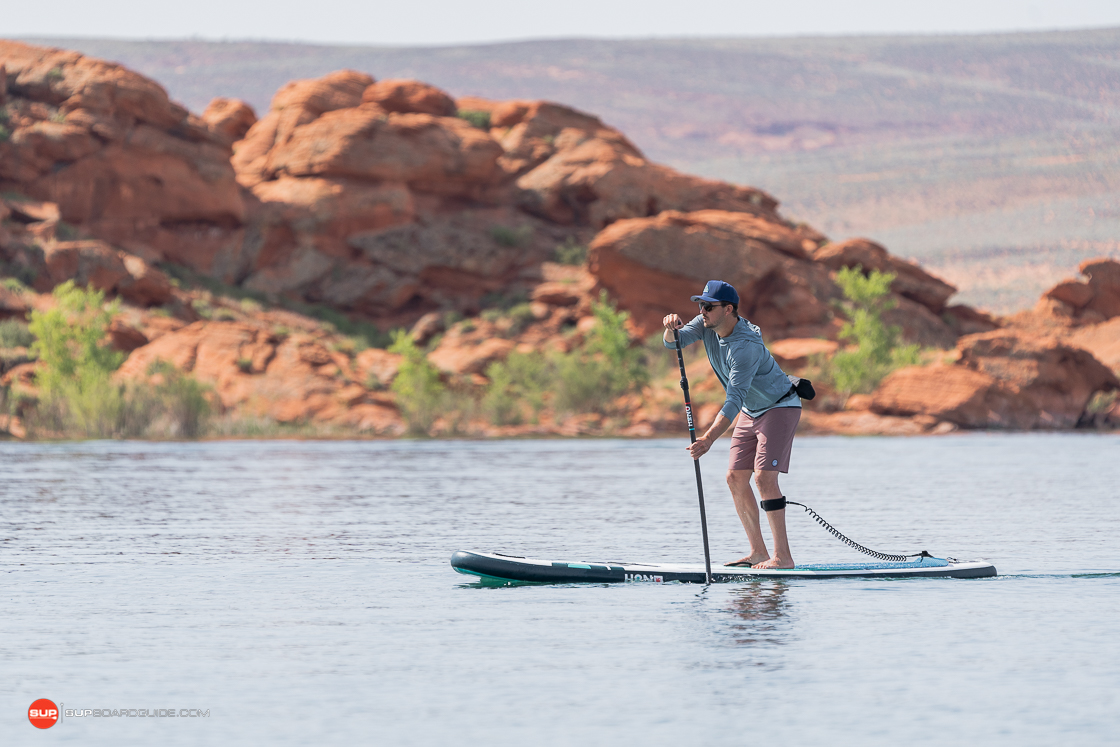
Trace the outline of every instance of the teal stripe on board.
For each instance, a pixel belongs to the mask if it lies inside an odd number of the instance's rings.
[[[940,558],[923,558],[916,561],[897,563],[892,562],[876,563],[840,563],[797,565],[795,570],[830,571],[886,570],[893,569],[944,567],[951,565],[948,561]]]

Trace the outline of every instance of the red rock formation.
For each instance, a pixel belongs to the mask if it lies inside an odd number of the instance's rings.
[[[493,111],[491,125],[496,128],[509,127],[499,139],[506,152],[502,165],[513,174],[524,174],[517,180],[521,208],[560,224],[588,225],[598,229],[622,219],[653,216],[665,210],[688,211],[714,209],[748,213],[775,219],[777,202],[763,191],[685,175],[666,167],[651,163],[619,132],[603,125],[597,118],[550,102],[509,102]]]
[[[1114,317],[1108,321],[1099,324],[1080,327],[1067,334],[1063,339],[1070,345],[1089,352],[1097,360],[1109,367],[1115,372],[1120,374],[1120,317]]]
[[[656,330],[665,311],[693,312],[687,298],[709,278],[724,278],[739,287],[742,314],[760,325],[778,353],[789,367],[807,364],[808,349],[828,354],[842,322],[832,304],[841,297],[831,274],[853,265],[894,272],[893,309],[884,318],[923,346],[952,347],[963,333],[956,365],[898,371],[841,428],[933,432],[942,427],[1055,427],[1075,424],[1089,397],[1116,384],[1091,353],[1112,365],[1117,358],[1112,321],[1120,315],[1120,263],[1101,259],[1081,266],[1086,278],[1054,288],[1033,315],[1001,321],[962,306],[945,306],[954,288],[864,238],[829,245],[822,234],[782,219],[774,199],[760,190],[688,176],[651,162],[622,134],[588,114],[552,102],[460,100],[419,81],[383,80],[346,70],[282,87],[259,122],[243,102],[217,98],[199,119],[170,101],[160,86],[119,66],[56,50],[0,42],[0,95],[6,102],[12,136],[0,146],[0,187],[35,199],[0,202],[0,258],[6,271],[33,278],[41,290],[68,279],[101,287],[140,307],[167,304],[181,319],[148,315],[117,330],[117,345],[136,346],[125,374],[140,377],[161,354],[214,385],[226,407],[254,409],[277,419],[342,423],[355,418],[383,431],[400,426],[385,390],[401,361],[383,350],[348,359],[311,326],[286,338],[262,318],[197,322],[190,296],[177,291],[153,263],[169,261],[276,298],[323,304],[388,325],[410,325],[425,314],[443,324],[447,310],[476,314],[486,294],[531,300],[529,316],[448,329],[432,358],[445,373],[479,383],[487,365],[514,350],[569,349],[591,326],[590,301],[605,288],[643,334]],[[544,261],[564,241],[590,242],[589,274],[573,269],[570,277]],[[653,432],[666,419],[635,401],[635,432]],[[455,116],[458,109],[488,112],[491,129],[481,128]],[[4,297],[0,313],[24,314],[28,305]],[[555,426],[583,431],[603,426],[588,422]]]
[[[885,273],[894,273],[896,277],[890,286],[893,291],[926,307],[935,314],[939,314],[945,309],[946,301],[957,291],[955,287],[928,273],[915,263],[890,255],[884,247],[867,239],[853,238],[842,242],[826,244],[814,250],[813,259],[834,270],[860,265],[865,275],[875,270]]]
[[[992,332],[967,336],[959,341],[958,348],[961,352],[960,364],[995,377],[1008,389],[1026,401],[1037,414],[1033,427],[1074,427],[1081,418],[1090,399],[1098,391],[1112,391],[1120,388],[1120,380],[1089,352],[1048,339],[1011,330],[998,330]]]
[[[618,221],[599,233],[589,248],[589,269],[625,310],[629,310],[641,335],[657,330],[664,314],[671,310],[692,317],[694,311],[688,300],[706,281],[717,277],[733,284],[741,296],[740,313],[760,325],[769,338],[787,337],[789,330],[799,328],[824,333],[831,319],[828,300],[840,297],[825,268],[807,260],[807,245],[813,243],[785,224],[750,214],[711,210],[688,213],[666,211],[655,217]]]
[[[1037,413],[1028,403],[1005,388],[991,375],[961,366],[916,366],[897,370],[886,378],[875,393],[872,402],[872,409],[879,414],[908,416],[923,415],[971,428],[1000,428],[1025,429],[1033,427],[1037,420]]]
[[[148,344],[134,350],[116,375],[125,379],[145,378],[154,362],[162,360],[194,375],[197,379],[214,387],[222,406],[244,415],[260,415],[284,423],[329,422],[363,431],[382,433],[401,433],[403,429],[399,416],[388,398],[370,391],[355,379],[356,372],[347,356],[329,351],[324,345],[323,333],[298,332],[281,338],[265,324],[255,321],[233,322],[198,322],[164,334]]]
[[[1083,418],[1086,407],[1095,393],[1120,389],[1120,379],[1088,352],[1049,339],[1011,330],[998,330],[962,338],[959,344],[960,359],[956,365],[905,368],[890,374],[873,395],[872,410],[887,415],[926,415],[973,428],[1072,428]]]
[[[242,139],[257,120],[256,114],[252,107],[245,102],[237,99],[219,97],[212,100],[201,116],[202,120],[208,124],[216,132],[226,137],[231,144]]]
[[[297,127],[312,122],[326,112],[354,107],[360,104],[363,91],[374,82],[370,76],[350,70],[342,70],[317,79],[292,81],[281,88],[273,98],[269,112],[252,126],[243,140],[236,144],[232,161],[239,182],[246,186],[252,186],[266,178],[269,171],[269,155],[274,147],[286,144]]]
[[[1044,298],[1058,302],[1065,307],[1062,312],[1078,323],[1087,324],[1102,322],[1120,315],[1120,262],[1106,258],[1084,261],[1079,268],[1080,272],[1087,277],[1085,281],[1074,279],[1064,281],[1045,293]]]
[[[839,349],[838,343],[827,339],[811,338],[788,338],[770,343],[767,347],[784,371],[794,373],[807,367],[817,357],[828,359]]]
[[[455,116],[458,108],[456,102],[445,92],[431,85],[416,80],[390,79],[377,82],[367,87],[362,96],[362,103],[375,104],[386,112],[426,114],[443,117]]]
[[[39,289],[45,292],[68,280],[72,280],[79,286],[90,286],[109,293],[117,294],[134,303],[144,306],[156,306],[167,302],[171,296],[171,285],[166,275],[139,258],[114,249],[105,242],[96,240],[55,242],[48,245],[44,252],[46,272],[35,280]]]
[[[421,192],[478,198],[502,176],[496,162],[502,150],[488,135],[461,119],[420,114],[387,114],[375,106],[330,112],[296,130],[289,141],[274,148],[270,156],[270,175],[343,177],[404,183]]]
[[[78,225],[95,236],[155,259],[182,243],[182,236],[203,229],[228,233],[237,228],[244,217],[244,205],[229,162],[229,144],[207,124],[168,99],[166,92],[156,83],[122,67],[75,53],[0,41],[0,65],[7,70],[7,108],[12,136],[0,145],[0,187],[59,205],[62,220]],[[206,261],[194,264],[190,253],[176,252],[175,260],[207,270]]]

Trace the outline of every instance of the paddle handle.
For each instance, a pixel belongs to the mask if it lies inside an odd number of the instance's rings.
[[[696,442],[694,414],[692,408],[682,349],[678,330],[674,329],[673,331],[680,373],[680,384],[684,398],[686,415],[691,444]],[[706,583],[711,585],[711,566],[708,535],[706,520],[706,513],[699,459],[695,459],[694,464],[698,495],[705,560]]]

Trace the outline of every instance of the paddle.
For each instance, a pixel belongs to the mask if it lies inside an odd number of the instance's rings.
[[[682,349],[678,331],[673,329],[679,367],[681,376],[680,385],[683,391],[687,421],[691,443],[695,443],[696,439],[693,415]],[[706,515],[699,460],[695,459],[694,461],[704,548],[706,583],[711,585],[711,568],[708,535],[706,524]]]

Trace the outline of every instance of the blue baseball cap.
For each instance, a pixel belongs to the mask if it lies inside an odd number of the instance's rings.
[[[734,287],[728,283],[718,280],[710,280],[706,284],[701,294],[692,296],[690,300],[694,302],[723,303],[739,305],[739,296]]]

